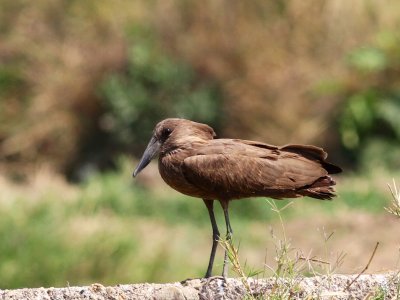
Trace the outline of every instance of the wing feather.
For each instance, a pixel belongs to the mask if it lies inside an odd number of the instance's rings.
[[[182,167],[183,172],[188,181],[198,188],[208,192],[212,192],[215,197],[237,198],[255,196],[271,196],[282,191],[294,191],[305,186],[310,185],[328,173],[317,162],[298,156],[292,154],[286,155],[280,155],[278,159],[274,159],[241,155],[215,154],[210,154],[206,155],[197,155],[186,158],[183,162]]]

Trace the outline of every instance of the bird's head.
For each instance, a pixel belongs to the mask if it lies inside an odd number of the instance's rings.
[[[157,124],[153,132],[153,134],[145,150],[139,163],[133,173],[134,177],[149,164],[151,160],[159,154],[163,149],[176,148],[185,141],[189,141],[195,139],[211,139],[216,136],[214,130],[206,124],[197,123],[189,120],[176,118],[170,118],[162,121]]]

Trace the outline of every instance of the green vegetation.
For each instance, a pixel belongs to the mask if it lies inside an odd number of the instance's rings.
[[[352,51],[348,56],[347,60],[350,67],[349,85],[344,92],[348,95],[339,119],[341,137],[343,146],[347,149],[347,155],[353,159],[358,165],[364,168],[374,168],[378,167],[395,170],[400,169],[400,142],[400,121],[398,117],[400,113],[400,90],[397,82],[399,73],[400,61],[399,49],[400,35],[396,32],[385,32],[377,35],[370,47],[361,47]],[[358,78],[363,81],[355,82],[353,78]]]

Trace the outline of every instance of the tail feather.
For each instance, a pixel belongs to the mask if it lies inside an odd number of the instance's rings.
[[[328,171],[328,174],[335,174],[343,172],[341,171],[343,170],[339,167],[335,165],[325,161],[324,162],[323,160],[322,165],[324,168],[324,169]]]
[[[308,186],[304,187],[300,190],[298,191],[301,195],[310,197],[322,200],[330,200],[334,197],[336,196],[335,191],[333,187],[336,183],[330,176],[325,176],[320,178],[312,184]]]
[[[318,161],[319,161],[324,169],[328,171],[328,174],[334,174],[341,173],[342,169],[339,167],[333,164],[326,161],[327,156],[328,156],[326,152],[321,148],[315,146],[309,145],[298,145],[294,144],[292,145],[287,145],[280,148],[280,150],[281,150],[298,154],[311,160]]]

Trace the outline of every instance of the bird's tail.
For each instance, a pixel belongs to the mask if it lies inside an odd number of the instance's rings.
[[[306,196],[322,200],[330,200],[334,197],[336,196],[335,191],[333,187],[336,183],[330,176],[324,176],[315,181],[314,183],[306,187],[305,187],[298,191],[299,195]]]

